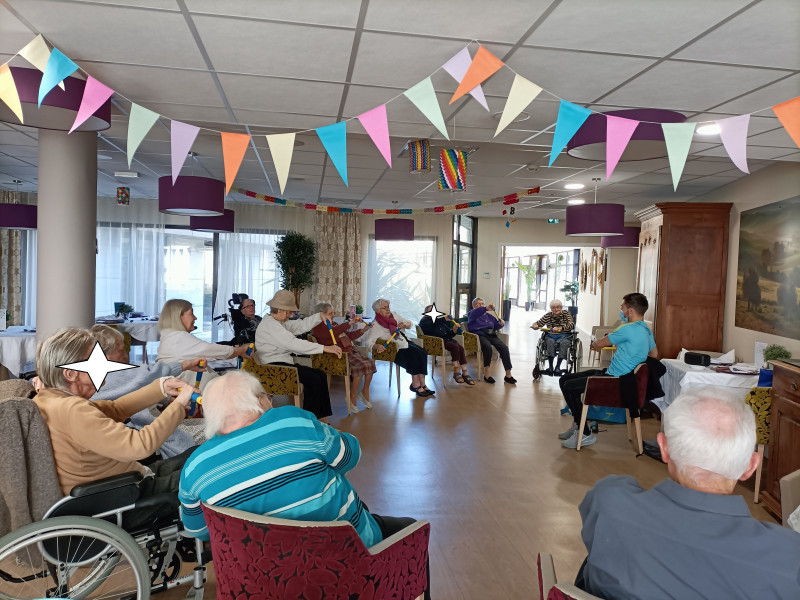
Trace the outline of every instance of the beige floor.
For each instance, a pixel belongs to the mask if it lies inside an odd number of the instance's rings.
[[[531,378],[533,348],[539,334],[526,329],[532,314],[515,314],[509,327],[516,386],[502,384],[502,370],[497,361],[491,366],[498,384],[480,383],[473,388],[450,381],[443,389],[438,368],[432,386],[437,392],[435,399],[417,399],[409,390],[410,377],[402,375],[400,399],[395,388],[387,389],[387,365],[381,365],[372,387],[373,408],[347,418],[342,380],[333,384],[334,414],[330,421],[335,427],[354,434],[360,441],[363,453],[361,463],[347,476],[374,513],[422,518],[432,522],[431,550],[432,596],[437,600],[505,598],[530,600],[537,597],[536,555],[543,550],[553,554],[559,579],[572,580],[586,553],[580,538],[581,522],[577,507],[591,485],[608,474],[632,474],[647,488],[667,476],[665,466],[646,456],[636,458],[626,438],[625,425],[601,426],[598,443],[579,452],[562,448],[555,435],[569,426],[571,417],[559,416],[560,395],[556,379],[546,377],[534,383]],[[644,438],[654,438],[659,428],[659,421],[643,421]],[[736,489],[752,502],[751,480]],[[761,507],[750,504],[755,518],[772,520]],[[213,572],[207,587],[207,598],[215,598]],[[181,597],[177,589],[167,597]]]

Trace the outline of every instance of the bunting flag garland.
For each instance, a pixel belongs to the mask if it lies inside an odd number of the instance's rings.
[[[662,128],[667,149],[674,190],[677,190],[678,185],[692,141],[693,136],[696,123],[691,122],[687,123],[662,123]]]
[[[89,76],[86,82],[84,92],[76,118],[71,128],[68,133],[71,133],[89,118],[113,95],[114,91],[94,78]]]
[[[608,181],[624,151],[634,132],[639,123],[638,121],[619,117],[607,114],[606,119],[607,123],[606,132],[606,180]]]
[[[466,190],[465,184],[467,164],[467,154],[465,151],[449,149],[442,149],[440,155],[440,175],[438,181],[439,190]]]
[[[472,60],[468,47],[465,47],[441,67],[460,84],[468,70]],[[479,84],[468,92],[477,101],[488,111],[489,109],[482,87]]]
[[[57,85],[73,73],[78,70],[78,65],[68,58],[57,48],[53,48],[50,54],[45,71],[40,84],[38,95],[38,106],[40,107],[45,96]]]
[[[556,125],[548,166],[551,166],[561,151],[572,138],[591,113],[590,110],[561,99]]]
[[[425,116],[438,130],[448,141],[450,139],[448,135],[439,104],[430,77],[428,77],[403,93]]]
[[[453,104],[457,100],[487,79],[501,68],[504,64],[503,62],[488,51],[484,46],[480,46],[469,68],[460,83],[449,104]]]
[[[133,156],[141,143],[154,124],[160,118],[158,114],[135,103],[132,103],[129,117],[127,147],[127,153],[128,167],[130,168]]]
[[[392,159],[390,146],[386,105],[383,104],[357,116],[358,119],[386,161],[390,169],[392,165]]]
[[[266,135],[266,137],[276,171],[281,193],[284,192],[292,159],[295,137],[295,132],[289,132],[291,133]]]
[[[408,148],[410,164],[409,169],[410,173],[421,172],[430,172],[431,168],[430,147],[430,143],[427,139],[408,142]]]
[[[171,152],[172,182],[174,186],[183,165],[199,132],[199,128],[195,126],[174,120],[172,120],[170,128],[171,136]]]
[[[48,61],[50,57],[50,50],[42,35],[40,33],[22,49],[17,53],[21,56],[36,68],[44,74]],[[63,91],[66,87],[62,80],[58,85]]]
[[[771,108],[783,126],[796,144],[800,147],[800,96],[790,100],[774,106]]]
[[[724,146],[733,163],[743,172],[749,174],[749,169],[747,164],[746,145],[750,115],[746,114],[716,121],[720,129],[720,136]]]
[[[344,183],[348,186],[347,163],[347,152],[346,121],[341,121],[315,130]]]
[[[542,88],[523,77],[517,74],[514,79],[502,114],[496,131],[493,137],[495,137],[509,125],[539,94],[542,90]]]
[[[23,122],[23,116],[21,104],[15,83],[14,84],[13,76],[7,64],[0,66],[0,98],[12,111],[17,117],[22,124]]]
[[[250,135],[245,134],[221,132],[221,136],[223,155],[226,185],[226,195],[228,194],[238,171],[250,141]]]

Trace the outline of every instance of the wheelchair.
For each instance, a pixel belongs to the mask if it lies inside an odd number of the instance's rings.
[[[577,328],[563,334],[572,338],[566,359],[566,373],[573,373],[577,371],[583,359],[583,351],[582,342],[580,341]],[[541,330],[542,334],[537,344],[535,364],[533,369],[532,376],[535,382],[541,377],[548,366],[548,358],[546,348],[546,338],[550,332],[549,330]]]

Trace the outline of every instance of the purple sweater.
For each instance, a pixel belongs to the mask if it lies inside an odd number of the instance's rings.
[[[468,330],[473,333],[483,333],[482,329],[500,329],[502,327],[497,319],[492,315],[488,313],[488,307],[476,307],[469,311],[467,326]]]

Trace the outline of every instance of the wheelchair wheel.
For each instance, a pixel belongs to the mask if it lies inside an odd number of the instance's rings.
[[[150,596],[150,582],[148,567],[142,550],[127,532],[103,520],[89,517],[67,516],[48,519],[27,525],[0,538],[0,600],[27,600],[49,598],[92,599],[127,599],[148,600]]]
[[[583,357],[583,350],[582,343],[580,339],[576,339],[575,343],[570,350],[570,371],[573,373],[577,372],[582,363]]]

